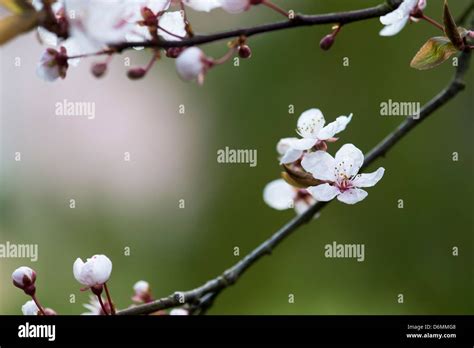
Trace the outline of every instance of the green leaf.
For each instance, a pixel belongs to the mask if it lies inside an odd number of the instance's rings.
[[[0,19],[0,45],[2,45],[11,39],[19,35],[32,29],[36,26],[38,21],[38,17],[37,13],[33,11],[30,11],[23,14],[15,15]]]
[[[457,52],[456,48],[450,40],[446,37],[433,37],[428,40],[420,49],[412,60],[410,66],[416,69],[421,70],[425,70],[430,69],[439,65],[448,59],[452,55]]]
[[[459,32],[456,24],[454,19],[451,14],[448,5],[447,0],[445,0],[444,7],[444,16],[443,14],[444,30],[447,36],[458,50],[464,50],[464,43],[462,38]]]

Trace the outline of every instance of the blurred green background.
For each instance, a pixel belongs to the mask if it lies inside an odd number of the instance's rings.
[[[253,56],[236,67],[229,63],[211,70],[203,87],[177,79],[173,60],[163,59],[144,81],[132,82],[125,77],[127,57],[134,65],[147,63],[145,52],[128,52],[116,58],[106,78],[97,81],[89,73],[91,59],[70,71],[67,79],[50,85],[39,80],[33,72],[42,49],[32,33],[1,48],[2,188],[0,195],[0,242],[39,244],[39,262],[22,259],[0,259],[0,314],[19,314],[27,297],[11,284],[11,271],[24,264],[37,270],[37,286],[40,302],[62,314],[80,314],[89,298],[72,276],[73,260],[104,252],[114,262],[110,288],[118,308],[129,306],[133,283],[141,279],[149,281],[156,297],[196,287],[225,270],[295,215],[293,211],[275,211],[264,204],[261,193],[266,183],[280,176],[275,145],[280,138],[294,135],[298,114],[309,108],[320,107],[329,123],[339,115],[355,114],[351,123],[329,152],[334,153],[343,143],[354,143],[365,153],[404,119],[380,116],[380,103],[388,100],[426,103],[447,84],[454,70],[449,61],[436,69],[420,72],[409,67],[410,60],[427,39],[440,33],[427,23],[410,24],[396,37],[385,38],[378,35],[382,25],[375,19],[344,26],[330,52],[319,50],[318,41],[330,31],[330,25],[288,30],[250,38]],[[472,71],[467,78],[468,89],[434,115],[368,170],[384,165],[387,174],[363,202],[351,207],[336,201],[323,210],[322,217],[298,230],[273,253],[251,268],[235,285],[222,293],[209,314],[474,314],[472,105],[474,80]],[[279,15],[259,6],[237,17],[216,10],[210,14],[189,12],[195,31],[204,32],[281,20]],[[382,1],[321,1],[299,0],[275,2],[297,11],[314,14],[370,7]],[[97,119],[62,119],[54,114],[54,104],[63,100],[96,102]],[[252,168],[245,164],[218,164],[215,151],[226,147],[258,150],[258,167]],[[365,243],[365,261],[324,258],[325,243]],[[430,0],[426,14],[441,21],[442,0]],[[217,57],[225,52],[225,41],[202,47],[208,54]],[[469,4],[468,0],[449,1],[454,14],[458,14]],[[14,152],[22,151],[22,162],[14,162]],[[132,162],[122,161],[125,151],[131,152]],[[68,208],[71,197],[78,201],[75,209]],[[343,57],[349,57],[350,67],[342,67]],[[452,256],[452,247],[459,247],[459,257]],[[241,257],[233,256],[234,247],[240,247]],[[397,294],[404,294],[404,304],[397,303]],[[185,199],[185,209],[178,209],[179,199]],[[397,209],[398,199],[404,199],[404,209]],[[13,66],[16,57],[21,57],[21,67]],[[453,152],[459,152],[459,161],[452,162]],[[290,104],[295,106],[295,114],[287,113]],[[178,111],[181,104],[187,109],[183,116]],[[289,293],[295,296],[294,304],[288,302]],[[69,302],[71,293],[76,296],[76,303]],[[128,246],[132,255],[123,255]]]

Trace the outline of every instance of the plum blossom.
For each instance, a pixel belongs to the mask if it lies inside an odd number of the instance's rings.
[[[89,257],[85,263],[79,258],[77,258],[73,266],[73,273],[76,280],[83,285],[87,286],[87,288],[100,287],[107,282],[110,277],[112,269],[112,262],[107,256],[103,255],[95,255],[90,258]]]
[[[64,0],[70,26],[70,35],[80,43],[81,50],[87,53],[92,53],[104,48],[105,45],[116,43],[123,41],[128,33],[133,30],[133,24],[128,20],[135,15],[137,2],[132,0]]]
[[[79,49],[74,40],[72,39],[68,39],[58,48],[47,48],[41,56],[36,69],[37,75],[44,80],[51,82],[60,78],[65,79],[69,66],[77,66],[80,61],[79,58],[70,59],[68,58],[79,54]]]
[[[33,300],[29,300],[21,307],[23,315],[38,315],[39,309],[36,304]]]
[[[299,189],[292,186],[282,179],[277,179],[267,184],[263,192],[263,198],[266,204],[275,209],[279,210],[283,210],[291,208],[294,208],[298,215],[302,214],[311,206],[317,202],[306,189]]]
[[[301,164],[304,169],[312,174],[315,178],[324,182],[324,183],[307,189],[316,200],[321,201],[329,201],[336,197],[340,201],[347,204],[354,204],[364,199],[369,193],[359,188],[364,187],[373,187],[383,177],[385,169],[382,167],[378,168],[375,172],[367,174],[358,174],[359,171],[364,161],[364,156],[360,150],[352,144],[346,144],[337,151],[335,158],[324,151],[317,151],[304,156]]]
[[[205,74],[212,65],[212,60],[207,57],[202,51],[202,50],[196,47],[191,47],[186,49],[180,54],[176,60],[176,68],[178,73],[183,80],[188,81],[197,79],[199,84],[203,83]]]
[[[144,40],[151,40],[155,37],[150,33],[157,29],[156,33],[166,40],[173,41],[178,41],[187,35],[185,21],[181,11],[176,11],[164,12],[170,7],[170,1],[158,0],[149,0],[139,5],[135,15],[129,21],[134,24],[133,30],[126,34],[126,40],[130,42]],[[141,49],[144,47],[135,47],[135,49]]]
[[[426,0],[404,0],[397,9],[385,15],[380,17],[380,21],[385,27],[378,33],[382,36],[392,36],[398,34],[404,27],[410,19],[416,20],[416,17],[412,16],[418,12],[423,10],[426,6]]]
[[[282,164],[286,164],[291,163],[297,160],[302,156],[304,151],[311,149],[316,146],[321,149],[326,149],[326,142],[333,142],[338,139],[333,136],[344,130],[352,118],[352,113],[348,116],[340,116],[334,121],[325,126],[325,119],[322,113],[319,109],[314,108],[306,111],[301,114],[297,122],[297,133],[303,138],[285,138],[281,140],[277,146],[277,150],[281,153],[285,148],[285,152],[280,160]]]

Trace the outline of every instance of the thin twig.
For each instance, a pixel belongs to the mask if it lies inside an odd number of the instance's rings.
[[[248,37],[259,34],[299,27],[336,23],[345,24],[379,17],[388,13],[398,6],[402,0],[391,0],[386,3],[373,7],[364,9],[344,12],[314,15],[307,15],[297,14],[294,18],[285,21],[232,30],[206,35],[196,35],[191,38],[180,41],[169,41],[163,40],[139,42],[126,42],[117,44],[110,46],[119,52],[135,47],[150,47],[159,48],[184,47],[200,45],[221,40],[243,36]]]
[[[164,309],[179,306],[185,303],[193,304],[211,299],[211,305],[218,294],[224,289],[235,283],[242,275],[248,269],[264,256],[269,254],[286,238],[301,226],[310,221],[315,214],[321,211],[329,202],[318,202],[309,209],[305,213],[294,218],[284,226],[233,266],[228,269],[221,275],[192,290],[184,292],[177,292],[165,298],[160,299],[153,302],[120,311],[118,315],[134,315],[147,314]],[[409,117],[370,151],[366,154],[362,169],[370,165],[377,159],[383,156],[414,128],[463,90],[465,86],[463,78],[469,67],[471,52],[467,50],[459,56],[459,63],[454,77],[447,87],[421,108],[419,117]]]

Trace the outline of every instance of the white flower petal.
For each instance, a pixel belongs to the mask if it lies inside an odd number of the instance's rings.
[[[221,6],[221,4],[219,0],[182,0],[185,5],[190,7],[196,11],[201,11],[208,12],[216,8],[222,7]]]
[[[350,177],[357,174],[364,161],[364,156],[362,152],[356,147],[352,144],[345,144],[340,148],[336,154],[335,159],[338,172]]]
[[[379,34],[382,36],[393,36],[399,33],[404,27],[407,23],[409,19],[409,16],[407,16],[402,19],[401,20],[394,23],[386,26],[381,30]]]
[[[110,277],[112,269],[112,262],[104,255],[95,255],[84,263],[81,259],[77,258],[73,266],[73,270],[74,276],[78,282],[82,284],[90,287],[104,284]]]
[[[296,194],[296,190],[282,179],[277,179],[267,184],[263,192],[263,198],[266,204],[275,209],[280,210],[290,209],[293,205]]]
[[[158,33],[163,39],[171,41],[177,41],[182,40],[178,37],[185,37],[187,33],[186,32],[184,19],[180,11],[176,11],[172,12],[167,12],[162,15],[159,20],[159,26],[165,30],[158,29]]]
[[[300,215],[304,213],[313,205],[317,202],[313,197],[309,197],[304,200],[296,200],[295,204],[294,205],[294,209],[297,215]],[[316,219],[319,218],[320,214],[318,213],[312,218]]]
[[[305,171],[310,172],[313,176],[315,178],[320,180],[335,181],[335,171],[336,161],[331,155],[324,151],[315,151],[317,152],[306,154],[303,158],[301,164]]]
[[[278,154],[283,155],[291,148],[291,144],[294,143],[292,142],[299,139],[295,137],[290,137],[288,138],[282,138],[277,144],[276,151],[277,149]]]
[[[82,270],[84,266],[84,262],[79,258],[77,258],[73,265],[73,273],[75,278],[78,282],[82,283],[82,278],[81,276]]]
[[[291,144],[291,148],[302,151],[311,149],[317,143],[317,139],[311,138],[301,138],[303,139],[298,139],[293,141]]]
[[[249,9],[250,5],[250,0],[220,0],[221,6],[225,11],[234,14],[240,13],[245,11]]]
[[[294,149],[289,149],[283,156],[280,161],[280,164],[289,164],[294,162],[298,160],[303,155],[303,151]]]
[[[332,200],[335,197],[340,194],[340,193],[339,189],[335,186],[330,185],[326,183],[320,185],[309,187],[307,189],[311,194],[317,201],[323,201],[323,202]]]
[[[354,204],[361,201],[367,197],[368,193],[362,189],[354,188],[346,191],[338,195],[337,199],[342,202],[348,204]]]
[[[155,14],[166,10],[170,7],[171,1],[172,0],[148,0],[146,7],[147,7]]]
[[[297,122],[297,130],[300,135],[305,138],[315,138],[325,123],[324,117],[322,113],[319,109],[314,108],[306,111],[301,114]]]
[[[27,301],[22,307],[22,311],[23,315],[38,315],[39,309],[33,300],[29,300],[31,301]]]
[[[193,80],[197,78],[201,74],[204,72],[204,54],[199,48],[195,47],[190,47],[183,51],[176,60],[176,67],[177,71],[181,78],[187,81]]]
[[[384,25],[391,25],[398,22],[403,20],[404,18],[409,16],[409,14],[404,12],[400,7],[395,10],[385,15],[380,17],[380,22]]]
[[[56,34],[49,31],[42,27],[37,28],[39,39],[40,37],[40,41],[46,45],[55,47],[58,46],[59,40],[58,36]]]
[[[385,169],[381,167],[374,172],[366,174],[358,174],[352,181],[352,185],[356,187],[371,187],[377,184],[378,181],[383,177]]]
[[[339,116],[335,121],[330,123],[324,127],[320,130],[317,136],[318,139],[322,140],[326,140],[333,137],[336,134],[344,130],[349,122],[350,122],[352,118],[352,114],[348,115],[350,116]]]

